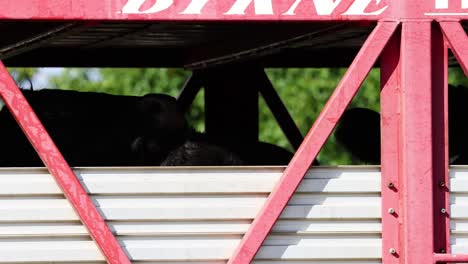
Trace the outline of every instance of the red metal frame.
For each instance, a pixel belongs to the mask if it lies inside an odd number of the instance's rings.
[[[250,263],[259,249],[264,240],[277,220],[296,189],[329,136],[343,113],[364,80],[398,25],[398,22],[380,22],[366,41],[362,48],[327,103],[316,121],[299,148],[277,184],[268,198],[264,206],[255,219],[240,244],[233,256],[228,262],[228,264],[239,264]]]
[[[49,171],[51,173],[83,223],[87,228],[91,236],[97,243],[103,254],[109,263],[116,264],[129,264],[131,263],[123,250],[96,208],[78,179],[67,163],[28,103],[2,63],[0,61],[0,95],[6,105],[16,120]]]
[[[468,37],[464,30],[459,22],[440,22],[440,25],[445,36],[450,46],[453,53],[457,59],[464,72],[467,77],[468,75],[468,49],[465,48],[468,46]]]
[[[105,1],[85,0],[19,0],[3,2],[0,11],[0,20],[142,21],[184,20],[199,21],[339,21],[359,20],[379,22],[343,78],[306,138],[228,263],[233,264],[248,264],[253,258],[349,103],[382,51],[382,188],[383,260],[384,264],[405,263],[468,262],[468,254],[452,255],[441,251],[449,252],[449,212],[440,215],[442,207],[448,211],[447,112],[447,53],[446,40],[466,74],[468,75],[468,38],[459,21],[468,17],[468,6],[463,6],[462,0],[316,0],[146,0],[109,0]],[[0,64],[0,94],[34,147],[96,241],[109,263],[130,263],[128,259],[83,188],[39,121],[2,64]],[[401,21],[402,27],[401,34],[393,34]],[[439,22],[441,30],[433,24],[434,19]],[[428,234],[433,234],[435,239],[428,239]]]
[[[402,24],[401,59],[401,88],[400,105],[402,114],[401,123],[401,142],[399,151],[401,156],[400,175],[401,196],[402,231],[401,240],[402,244],[401,251],[403,263],[431,263],[434,250],[433,239],[428,239],[427,234],[431,234],[433,230],[432,211],[433,207],[432,198],[433,163],[432,150],[432,95],[431,64],[431,22],[410,21]]]
[[[382,174],[381,179],[382,211],[382,262],[386,264],[398,264],[401,250],[398,243],[400,235],[400,210],[399,197],[400,183],[399,174],[401,159],[399,151],[400,141],[400,120],[401,114],[399,106],[401,85],[400,78],[401,73],[400,52],[401,29],[390,39],[382,54],[380,59],[381,73],[381,138],[386,140],[381,140],[381,160]]]
[[[445,213],[441,213],[442,208],[450,208],[449,189],[450,185],[448,171],[449,171],[448,124],[449,120],[448,109],[448,48],[441,30],[440,26],[436,24],[432,24],[432,85],[433,97],[432,95],[433,111],[433,144],[434,148],[433,155],[434,172],[433,193],[434,208],[433,212],[434,228],[434,246],[435,252],[444,253],[451,253],[450,236],[450,218],[449,212]]]

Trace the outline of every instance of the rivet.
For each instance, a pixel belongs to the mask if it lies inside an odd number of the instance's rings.
[[[388,211],[389,214],[394,214],[395,212],[394,208],[389,208]]]
[[[394,184],[391,182],[389,182],[387,186],[389,187],[387,188],[394,188]]]
[[[443,214],[444,214],[448,211],[444,208],[443,208],[439,211]]]
[[[394,248],[390,248],[389,251],[389,253],[393,255],[396,254],[396,249]]]
[[[439,185],[441,187],[445,187],[445,182],[440,182]]]

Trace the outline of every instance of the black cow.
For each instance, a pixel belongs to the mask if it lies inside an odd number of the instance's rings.
[[[380,114],[372,110],[363,108],[354,108],[346,111],[341,118],[334,135],[338,143],[342,145],[347,150],[356,158],[368,164],[380,164]]]
[[[157,145],[159,152],[153,152],[155,161],[152,165],[157,165],[165,159],[169,151],[186,141],[183,134],[188,127],[184,117],[177,109],[177,103],[175,99],[169,96],[160,94],[152,94],[141,97],[131,96],[119,96],[100,93],[68,91],[62,90],[41,90],[39,91],[23,91],[25,96],[68,162],[73,166],[126,166],[139,165],[140,161],[132,150],[132,144],[136,138],[143,138],[147,144]],[[41,161],[15,122],[8,110],[4,107],[0,113],[0,166],[42,166]]]
[[[291,152],[275,145],[263,142],[252,142],[246,143],[237,141],[235,142],[230,142],[226,140],[212,139],[205,134],[190,130],[187,134],[186,140],[183,144],[172,150],[168,156],[161,164],[163,166],[231,166],[235,165],[256,166],[261,165],[265,166],[274,165],[287,165],[293,156]],[[138,153],[141,158],[147,162],[154,163],[151,159],[153,150],[151,149],[154,145],[145,143],[140,137],[133,144],[134,150]]]
[[[346,111],[336,129],[335,136],[338,142],[342,145],[355,157],[368,164],[380,164],[380,114],[372,110],[363,108],[354,108]],[[468,109],[465,104],[468,102],[468,89],[462,86],[456,86],[449,85],[449,155],[451,164],[468,164],[468,125],[465,119],[468,114]]]
[[[91,92],[81,92],[62,90],[42,90],[38,91],[22,91],[69,164],[74,166],[194,166],[251,165],[286,165],[292,157],[291,153],[278,147],[264,143],[246,144],[233,144],[211,141],[204,134],[196,132],[189,126],[175,99],[167,95],[159,94],[150,94],[142,97],[132,96],[120,96]],[[0,112],[0,166],[26,167],[31,166],[41,166],[43,164],[5,106]]]

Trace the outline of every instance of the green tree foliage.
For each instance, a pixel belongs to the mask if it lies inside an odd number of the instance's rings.
[[[37,74],[38,70],[37,68],[9,68],[8,70],[14,79],[18,86],[22,88],[27,89],[31,88],[33,77]]]
[[[19,87],[25,89],[31,89],[33,84],[32,81],[34,77],[37,73],[38,72],[37,68],[8,68],[8,70],[11,75]],[[0,110],[2,109],[4,104],[2,100],[0,98]]]
[[[464,73],[461,68],[455,67],[453,68],[449,68],[448,79],[449,84],[458,85],[462,85],[466,87],[468,87],[468,78],[465,77]]]

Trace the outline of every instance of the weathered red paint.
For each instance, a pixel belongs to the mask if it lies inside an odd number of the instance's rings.
[[[413,23],[404,22],[402,38],[394,36],[387,46],[381,57],[381,70],[382,154],[382,255],[384,264],[424,262],[431,259],[433,250],[450,252],[450,228],[448,214],[441,214],[440,209],[449,208],[448,187],[448,134],[447,49],[440,29],[429,22]],[[421,59],[430,60],[426,67]],[[433,225],[430,217],[426,217],[429,213],[433,215]],[[432,241],[428,234],[434,234],[434,240]],[[432,189],[434,197],[429,199]],[[395,213],[388,213],[391,208]],[[419,247],[414,244],[424,244]]]
[[[431,0],[419,1],[397,0],[176,0],[108,0],[104,1],[86,0],[19,0],[15,1],[4,1],[0,10],[0,19],[74,20],[172,20],[217,20],[221,21],[232,20],[255,20],[276,21],[299,20],[319,21],[364,20],[377,21],[383,19],[438,19],[457,18],[464,19],[468,18],[468,7],[464,6],[462,0]]]
[[[444,35],[464,71],[468,76],[468,38],[459,21],[468,17],[468,1],[456,0],[333,0],[174,0],[18,0],[3,2],[0,11],[0,20],[20,20],[153,21],[340,21],[356,20],[370,22],[380,21],[378,27],[369,38],[334,93],[275,188],[231,259],[230,264],[246,264],[252,260],[311,164],[383,48],[382,61],[382,171],[383,264],[405,263],[468,262],[468,255],[436,254],[442,250],[449,252],[449,216],[440,214],[441,207],[449,208],[447,166],[447,51],[440,31],[431,26],[434,19],[439,21]],[[0,63],[0,94],[27,136],[58,183],[110,263],[130,263],[114,237],[75,176],[3,66]],[[399,21],[403,21],[401,37],[397,33],[386,43],[398,25]],[[392,214],[388,213],[390,208],[396,211]],[[440,189],[443,180],[446,187]],[[389,253],[393,247],[396,253]]]
[[[466,76],[468,76],[468,37],[465,32],[463,28],[459,22],[445,22],[441,21],[440,24],[445,37],[449,44],[452,51],[463,70]]]
[[[112,264],[130,264],[129,260],[91,200],[75,175],[63,157],[17,86],[2,63],[0,61],[0,95],[6,105],[50,172],[77,213],[82,222],[88,229],[92,237],[97,243],[108,262]]]
[[[387,0],[378,1],[374,0],[322,0],[318,1],[302,0],[205,0],[109,0],[105,1],[85,0],[41,0],[35,1],[25,0],[3,2],[0,12],[0,19],[10,19],[85,20],[196,20],[317,20],[378,20],[387,8]],[[377,11],[380,15],[372,15]],[[363,13],[358,15],[352,13]]]
[[[432,87],[431,64],[431,22],[410,21],[402,23],[401,61],[401,80],[402,84],[400,109],[402,114],[401,121],[401,142],[399,151],[401,156],[400,172],[402,176],[400,180],[402,224],[401,250],[402,254],[402,263],[431,263],[433,259],[434,248],[433,235],[433,191],[432,193],[434,174],[432,136]]]
[[[401,249],[399,243],[400,239],[400,221],[401,217],[399,197],[401,186],[399,176],[400,176],[401,156],[399,151],[401,139],[400,134],[401,129],[400,97],[401,85],[400,78],[401,74],[400,49],[401,29],[390,39],[380,58],[381,75],[381,168],[382,218],[382,262],[386,264],[398,264],[401,256]],[[392,208],[394,213],[389,212]],[[395,253],[390,252],[394,249]]]
[[[233,256],[228,262],[228,264],[241,264],[250,263],[259,249],[262,243],[279,217],[315,158],[326,141],[343,113],[364,80],[398,25],[398,22],[380,22],[368,38],[347,72],[345,74],[301,145],[267,200],[265,204],[251,225]]]

